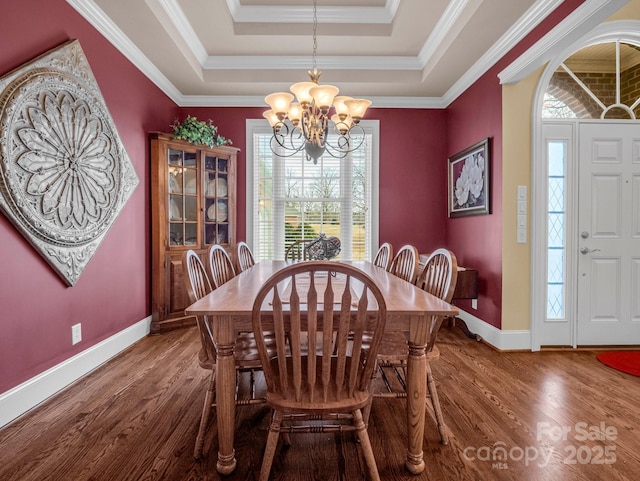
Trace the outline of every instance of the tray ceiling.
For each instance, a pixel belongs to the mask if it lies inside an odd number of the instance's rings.
[[[556,8],[563,0],[318,0],[317,65],[323,72],[321,82],[339,86],[341,94],[372,99],[375,106],[397,106],[444,107],[453,100]],[[221,106],[264,105],[263,98],[268,93],[285,90],[293,83],[307,80],[306,71],[312,67],[312,0],[66,0],[87,19],[179,105]]]

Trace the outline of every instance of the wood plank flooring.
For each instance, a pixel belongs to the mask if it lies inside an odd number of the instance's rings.
[[[375,399],[369,429],[381,477],[385,481],[494,481],[560,480],[564,481],[637,480],[640,472],[640,378],[615,371],[597,362],[594,351],[554,351],[535,353],[499,353],[486,345],[465,338],[458,329],[443,328],[439,343],[441,358],[432,364],[451,438],[449,446],[441,446],[433,418],[428,415],[424,444],[427,469],[420,475],[411,475],[404,467],[406,437],[404,428],[403,399]],[[197,365],[198,337],[194,328],[187,328],[147,338],[0,431],[0,481],[110,481],[255,480],[260,469],[269,413],[265,405],[239,407],[236,423],[237,470],[227,477],[216,473],[217,438],[213,422],[208,433],[202,461],[194,462],[192,454],[208,373]],[[351,480],[364,479],[359,449],[350,433],[336,434],[306,434],[294,436],[290,448],[279,448],[272,472],[272,480],[302,481]]]

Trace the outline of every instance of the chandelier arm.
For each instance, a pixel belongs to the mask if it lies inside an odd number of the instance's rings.
[[[344,151],[345,155],[359,149],[363,144],[365,140],[365,130],[359,125],[354,125],[344,134],[340,134],[335,145],[326,140],[325,143],[326,148],[336,151]]]
[[[297,148],[289,147],[281,143],[277,140],[275,135],[270,138],[270,148],[273,154],[279,157],[286,158],[291,157],[297,155],[300,151],[304,150],[304,142]]]

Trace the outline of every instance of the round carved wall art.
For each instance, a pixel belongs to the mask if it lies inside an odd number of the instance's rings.
[[[0,78],[0,209],[40,253],[69,286],[74,285],[138,183],[138,178],[125,151],[88,63],[77,40],[72,40]]]

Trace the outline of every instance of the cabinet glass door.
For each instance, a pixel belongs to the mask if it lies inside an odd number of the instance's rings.
[[[198,243],[197,233],[198,211],[197,182],[197,157],[195,152],[190,152],[168,149],[168,186],[169,200],[168,204],[169,238],[170,246],[192,246]]]
[[[225,244],[229,242],[229,189],[228,184],[229,164],[229,160],[205,154],[204,161],[203,189],[205,206],[203,211],[204,219],[204,243],[208,245],[213,244]]]

